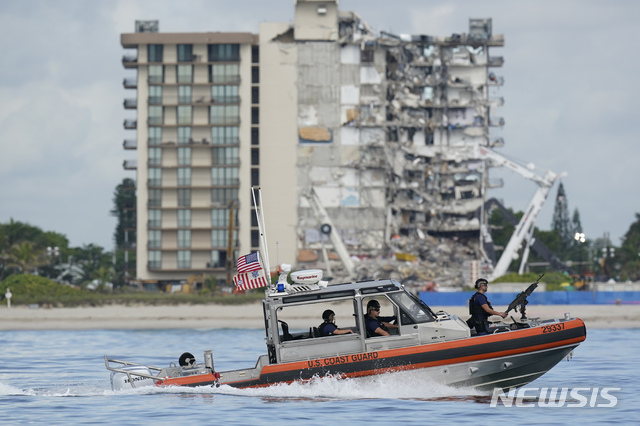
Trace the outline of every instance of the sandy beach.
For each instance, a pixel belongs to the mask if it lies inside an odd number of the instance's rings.
[[[264,323],[261,303],[244,305],[191,305],[169,306],[113,306],[66,308],[31,308],[22,306],[0,307],[0,330],[72,330],[95,329],[161,329],[264,328]],[[566,312],[585,321],[587,328],[640,328],[640,305],[548,305],[544,306],[530,305],[526,308],[528,317],[544,319],[558,317],[562,318]],[[293,312],[289,311],[287,319],[291,327],[307,328],[321,322],[321,313],[307,308]],[[431,306],[434,311],[442,310],[459,316],[464,319],[468,318],[467,308],[463,306]],[[335,304],[337,319],[349,315],[350,305]],[[513,316],[519,318],[519,312]],[[492,320],[500,319],[494,316]]]

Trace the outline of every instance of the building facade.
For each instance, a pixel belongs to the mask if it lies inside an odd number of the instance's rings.
[[[331,218],[332,232],[337,232],[349,253],[371,258],[388,252],[395,235],[419,238],[426,233],[478,241],[486,192],[491,185],[485,161],[477,156],[476,147],[501,145],[491,130],[504,124],[494,111],[503,101],[491,94],[503,81],[493,70],[502,65],[502,58],[490,56],[488,49],[504,45],[503,37],[492,35],[490,19],[471,19],[469,32],[445,37],[376,33],[354,12],[340,11],[337,1],[296,0],[294,23],[261,23],[258,33],[160,33],[155,22],[138,21],[135,33],[122,34],[122,46],[137,52],[123,59],[125,68],[135,69],[138,79],[125,79],[125,87],[136,88],[138,98],[125,100],[125,107],[136,109],[137,118],[125,120],[125,127],[135,130],[137,138],[125,141],[125,149],[136,149],[138,160],[124,163],[137,171],[137,276],[144,280],[174,280],[205,272],[227,278],[238,253],[247,253],[259,246],[259,233],[252,212],[250,186],[262,187],[271,263],[316,261],[328,240],[319,227],[326,224],[310,199],[315,196]]]

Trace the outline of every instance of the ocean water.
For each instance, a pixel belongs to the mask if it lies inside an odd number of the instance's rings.
[[[637,363],[640,351],[640,329],[604,329],[588,331],[587,340],[576,349],[570,361],[563,361],[546,374],[529,385],[525,401],[529,407],[501,402],[492,407],[492,395],[469,389],[453,388],[429,382],[413,371],[358,379],[324,379],[302,384],[281,385],[258,389],[239,390],[227,386],[192,388],[146,388],[112,391],[103,355],[162,367],[176,362],[182,352],[192,352],[201,363],[204,350],[213,349],[216,370],[221,371],[254,365],[258,356],[265,352],[264,331],[252,329],[240,330],[187,329],[180,330],[0,331],[0,424],[240,424],[244,425],[366,423],[395,425],[468,422],[481,415],[483,423],[507,422],[511,424],[586,424],[637,423],[640,409],[640,383]],[[620,388],[608,393],[616,398],[615,407],[597,407],[608,400],[600,398],[595,406],[569,407],[580,403],[580,397],[567,396],[561,407],[542,407],[536,388],[558,388],[558,395],[550,401],[560,402],[560,389],[585,388],[578,392],[589,400],[593,388]]]

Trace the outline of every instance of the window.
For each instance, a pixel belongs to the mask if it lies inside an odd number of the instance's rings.
[[[211,132],[212,144],[227,145],[236,145],[239,143],[239,139],[238,135],[239,131],[238,127],[234,126],[223,126],[219,127],[212,127]]]
[[[239,113],[239,107],[236,105],[215,105],[210,107],[210,124],[237,124],[240,122]]]
[[[178,127],[177,131],[178,133],[178,144],[186,144],[191,140],[192,136],[192,128],[190,127]]]
[[[239,86],[235,85],[222,86],[211,86],[211,94],[212,102],[219,103],[239,103],[240,100],[239,95]]]
[[[370,63],[374,62],[374,50],[372,49],[365,49],[360,51],[360,57],[361,63]]]
[[[148,164],[150,166],[161,166],[162,162],[162,148],[152,147],[148,149],[148,153],[149,157]]]
[[[183,248],[187,247],[185,248],[191,247],[191,230],[178,230],[178,247]]]
[[[239,44],[209,44],[208,47],[208,58],[209,62],[214,62],[227,61],[225,62],[240,61]]]
[[[180,83],[192,83],[193,81],[193,66],[191,65],[177,65],[177,82]]]
[[[253,148],[251,151],[251,164],[254,165],[259,165],[259,149],[257,148]]]
[[[149,100],[148,102],[150,105],[155,104],[162,104],[162,86],[155,85],[151,85],[150,87],[149,85]]]
[[[228,205],[229,201],[238,201],[238,189],[234,188],[213,188],[212,191],[212,203],[224,206]]]
[[[255,168],[253,169],[251,169],[251,185],[254,186],[259,186],[259,169]]]
[[[164,81],[164,66],[162,65],[149,65],[148,68],[148,82],[151,83],[163,83]]]
[[[189,147],[179,147],[178,150],[178,165],[191,165],[191,148]]]
[[[259,67],[255,66],[253,66],[251,71],[252,73],[252,84],[259,84],[260,80],[259,75]]]
[[[159,44],[148,44],[147,47],[148,58],[148,62],[163,62],[163,45]]]
[[[258,104],[259,102],[259,88],[257,87],[252,87],[251,92],[251,100],[252,104]]]
[[[180,124],[192,124],[192,107],[190,106],[178,106],[177,109],[177,123]]]
[[[150,209],[148,212],[148,226],[153,228],[157,228],[161,227],[162,217],[162,211],[158,209]]]
[[[149,145],[157,145],[161,144],[162,140],[162,128],[160,127],[149,127],[148,130],[148,141]]]
[[[239,168],[211,168],[212,186],[222,186],[239,185]]]
[[[417,299],[404,292],[399,292],[397,293],[389,293],[390,297],[397,303],[400,308],[400,319],[402,324],[410,324],[431,322],[435,320],[428,309]]]
[[[162,190],[160,189],[149,189],[148,194],[148,206],[151,207],[161,207],[162,201]]]
[[[163,122],[163,107],[161,106],[156,106],[150,105],[148,108],[148,124],[162,124]]]
[[[259,145],[259,128],[257,128],[253,127],[251,130],[251,145]]]
[[[161,247],[162,237],[162,231],[158,230],[149,230],[148,233],[148,247],[151,248],[159,248]]]
[[[211,261],[209,267],[212,268],[221,268],[226,267],[226,257],[227,259],[226,253],[227,255],[226,250],[213,250],[211,253]]]
[[[224,229],[225,230],[219,229],[221,230],[212,230],[211,235],[211,243],[212,247],[227,247],[228,245],[228,230]]]
[[[259,46],[252,46],[252,63],[259,63],[260,56],[259,53],[260,53]]]
[[[178,86],[178,103],[183,104],[190,104],[192,101],[192,87],[190,86]]]
[[[178,268],[185,269],[187,269],[191,267],[191,252],[186,250],[181,250],[177,252],[178,256]]]
[[[216,65],[210,65],[210,83],[235,83],[240,81],[239,68],[238,64],[220,64]]]
[[[259,108],[257,107],[252,107],[251,110],[251,124],[259,124]]]
[[[181,207],[190,207],[191,205],[191,190],[189,189],[178,189],[178,206]]]
[[[178,227],[183,228],[192,226],[191,225],[191,210],[181,209],[179,210],[178,211]]]
[[[229,219],[229,209],[215,209],[211,211],[212,227],[228,227]]]
[[[187,168],[181,167],[182,168],[178,168],[178,186],[190,186],[191,184],[191,168]]]
[[[178,62],[192,62],[193,60],[193,53],[192,55],[193,45],[191,44],[178,44],[177,47],[177,52]]]
[[[149,261],[148,267],[151,269],[157,269],[161,268],[161,251],[153,250],[149,250],[148,255],[148,263]]]
[[[222,147],[218,148],[212,148],[212,163],[216,165],[235,165],[239,164],[239,156],[237,147]]]
[[[148,171],[148,185],[151,186],[161,186],[162,184],[162,168],[150,167]]]

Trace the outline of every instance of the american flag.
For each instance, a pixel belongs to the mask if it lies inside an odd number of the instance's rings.
[[[256,271],[262,269],[259,259],[258,252],[254,252],[247,255],[240,256],[237,261],[237,269],[238,273],[242,273]]]
[[[240,273],[234,276],[233,280],[237,288],[241,290],[253,289],[261,287],[268,286],[268,283],[264,275],[264,271],[260,268],[259,270],[246,273]]]

